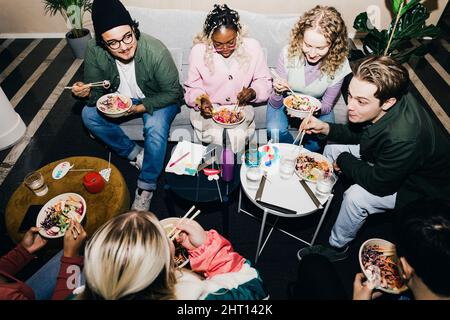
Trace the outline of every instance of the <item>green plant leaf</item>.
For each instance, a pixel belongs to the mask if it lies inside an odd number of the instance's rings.
[[[367,12],[362,12],[356,17],[353,24],[353,28],[357,30],[359,32],[369,32],[373,30],[377,30],[370,22],[370,21],[368,18]]]
[[[394,15],[397,15],[398,12],[401,4],[404,0],[392,0],[392,8]]]
[[[401,15],[402,17],[405,13],[406,12],[411,9],[415,6],[419,4],[420,2],[420,0],[412,0],[410,1],[405,5],[404,6],[401,13]]]
[[[388,40],[388,35],[386,30],[382,30],[381,32],[377,30],[372,30],[363,40],[363,47],[365,54],[383,55],[384,49],[386,48]]]

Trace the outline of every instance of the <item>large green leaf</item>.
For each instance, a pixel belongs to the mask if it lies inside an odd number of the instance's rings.
[[[367,25],[368,20],[368,16],[366,12],[363,12],[359,14],[358,15],[355,19],[353,24],[353,28],[357,30],[359,32],[369,32],[370,30]]]
[[[423,5],[419,4],[409,11],[403,15],[400,19],[395,32],[394,39],[399,40],[407,40],[417,38],[422,38],[426,36],[433,38],[439,35],[440,31],[436,26],[432,25],[426,26],[426,21],[429,16],[429,12]]]
[[[412,0],[410,1],[405,5],[404,6],[401,13],[401,16],[403,16],[405,12],[406,12],[411,9],[415,6],[419,4],[420,2],[420,0]]]
[[[364,51],[366,54],[383,55],[385,49],[387,45],[388,39],[388,35],[386,30],[382,30],[381,32],[377,30],[374,30],[371,32],[363,39]]]
[[[403,0],[392,0],[392,8],[394,15],[397,15],[398,12],[400,7],[401,3],[405,1]]]

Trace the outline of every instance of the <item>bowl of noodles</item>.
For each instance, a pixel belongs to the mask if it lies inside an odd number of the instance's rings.
[[[187,249],[182,246],[174,239],[173,241],[174,247],[175,245],[174,263],[177,268],[182,268],[186,266],[189,262],[189,257]],[[165,219],[160,221],[160,222],[164,229],[167,235],[175,226],[176,226],[180,219],[181,218],[167,218]]]
[[[96,105],[98,110],[107,116],[113,118],[117,118],[126,115],[128,111],[131,107],[132,103],[131,99],[127,97],[117,93],[110,93],[112,94],[107,94],[99,98]]]
[[[283,99],[283,103],[286,107],[287,112],[290,116],[297,117],[302,119],[307,117],[311,112],[317,112],[321,107],[321,102],[316,98],[308,95],[300,94],[290,95]]]
[[[244,113],[241,108],[236,108],[232,105],[224,107],[214,109],[212,118],[215,123],[224,128],[233,128],[241,124],[245,119]]]
[[[359,252],[359,260],[361,268],[368,281],[371,281],[375,288],[388,293],[398,294],[408,289],[401,276],[400,269],[399,259],[396,253],[395,245],[388,241],[376,238],[372,238],[364,242],[361,246]]]

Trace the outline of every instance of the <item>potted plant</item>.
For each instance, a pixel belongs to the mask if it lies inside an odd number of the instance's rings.
[[[388,29],[379,30],[371,24],[366,12],[360,13],[356,18],[353,26],[357,31],[367,33],[363,39],[362,38],[364,54],[385,55],[389,55],[401,63],[409,61],[411,57],[424,55],[426,51],[426,44],[422,44],[418,40],[426,39],[430,40],[436,38],[440,33],[440,29],[433,25],[426,25],[426,21],[429,17],[429,13],[426,7],[421,4],[419,0],[392,0],[392,9],[394,17],[390,24]]]
[[[76,58],[84,58],[85,51],[88,41],[92,38],[89,30],[83,27],[83,23],[84,13],[92,11],[92,0],[44,0],[44,8],[46,13],[54,16],[59,12],[66,21],[70,30],[66,34],[66,38],[73,53]]]
[[[426,53],[428,41],[421,42],[418,40],[430,40],[436,38],[440,33],[440,29],[433,25],[426,26],[426,21],[429,17],[429,13],[426,7],[421,4],[419,0],[391,0],[392,5],[391,8],[394,14],[394,17],[389,25],[389,29],[379,30],[372,24],[366,12],[361,13],[355,18],[353,26],[358,32],[366,34],[362,39],[363,50],[350,50],[349,60],[353,70],[359,63],[366,55],[388,55],[395,59],[400,63],[407,62],[422,56]],[[348,87],[353,75],[350,74],[345,77],[341,90],[344,99],[347,104]]]

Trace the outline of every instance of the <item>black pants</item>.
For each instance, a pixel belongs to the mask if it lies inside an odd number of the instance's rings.
[[[326,257],[320,255],[312,254],[304,257],[301,261],[298,268],[298,277],[296,282],[292,284],[289,291],[290,299],[323,300],[343,300],[350,299],[345,290],[342,282],[334,266]]]

